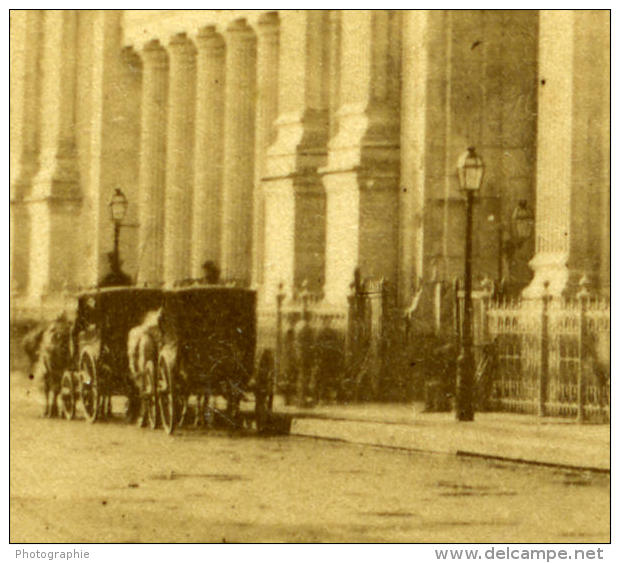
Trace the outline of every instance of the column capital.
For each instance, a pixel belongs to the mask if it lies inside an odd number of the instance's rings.
[[[134,69],[140,69],[142,65],[142,61],[139,55],[133,47],[134,46],[127,46],[122,48],[121,55],[121,59],[123,63],[129,66]]]
[[[156,38],[147,43],[142,50],[142,58],[145,64],[162,69],[167,68],[168,64],[168,56],[166,50]]]
[[[280,20],[277,12],[268,12],[261,15],[258,20],[257,24],[257,28],[259,35],[268,35],[276,32],[278,28]]]
[[[253,29],[247,22],[244,18],[239,18],[231,22],[226,29],[225,34],[239,36],[235,39],[241,39],[250,40],[255,38],[255,34]]]
[[[225,46],[224,37],[219,33],[218,33],[214,24],[201,28],[196,36],[196,40],[195,40],[198,51],[205,50],[223,50]]]
[[[196,53],[196,47],[192,41],[184,31],[173,36],[168,45],[168,50],[170,54],[176,57],[193,57]]]

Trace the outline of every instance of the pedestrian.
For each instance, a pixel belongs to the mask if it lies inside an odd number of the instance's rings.
[[[340,387],[340,379],[342,378],[344,369],[344,343],[338,332],[331,327],[331,315],[324,315],[322,318],[322,326],[317,336],[314,346],[316,360],[314,370],[314,394],[315,402],[329,400],[335,397]]]

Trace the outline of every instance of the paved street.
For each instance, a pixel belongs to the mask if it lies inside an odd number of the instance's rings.
[[[17,542],[136,542],[305,541],[340,542],[393,541],[412,542],[601,542],[609,540],[609,476],[557,469],[528,467],[439,454],[405,453],[350,444],[294,437],[261,438],[223,432],[184,431],[172,437],[119,423],[89,425],[82,421],[47,420],[40,417],[41,405],[35,387],[18,374],[13,374],[11,402],[11,540]]]

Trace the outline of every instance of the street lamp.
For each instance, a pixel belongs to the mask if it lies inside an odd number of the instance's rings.
[[[501,293],[505,289],[504,284],[511,281],[511,262],[515,254],[533,235],[535,219],[534,214],[526,199],[520,199],[516,208],[513,211],[510,217],[510,222],[505,224],[501,217],[501,209],[498,213],[498,218],[494,215],[489,215],[488,219],[489,223],[497,223],[498,250],[498,289]]]
[[[526,199],[521,199],[513,212],[511,219],[511,223],[512,237],[517,247],[521,245],[532,236],[534,229],[534,215],[532,211],[528,206],[528,203]]]
[[[456,403],[456,415],[458,421],[473,421],[474,417],[473,400],[474,374],[474,367],[472,329],[473,310],[472,301],[472,253],[473,201],[474,195],[480,188],[484,172],[484,165],[482,159],[477,155],[474,147],[470,147],[458,158],[457,169],[459,184],[466,196],[465,266],[463,323],[461,333],[460,352],[457,362]]]
[[[128,206],[128,202],[126,197],[120,188],[115,188],[115,191],[108,205],[110,212],[111,219],[114,224],[114,262],[116,266],[120,266],[119,247],[119,238],[121,225],[127,211]]]

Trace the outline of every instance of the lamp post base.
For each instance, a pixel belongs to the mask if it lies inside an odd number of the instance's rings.
[[[456,419],[459,421],[474,421],[473,394],[474,375],[473,362],[473,357],[470,349],[463,347],[457,360],[456,397],[455,411],[456,409]]]

